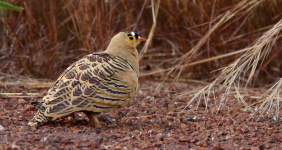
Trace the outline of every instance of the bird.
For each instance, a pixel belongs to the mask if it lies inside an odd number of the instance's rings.
[[[147,40],[134,32],[118,32],[111,40],[106,50],[102,52],[93,53],[86,56],[70,65],[59,77],[48,91],[41,101],[31,103],[37,109],[37,113],[34,116],[28,123],[29,126],[41,126],[52,118],[57,118],[72,114],[75,112],[84,112],[88,118],[90,126],[96,127],[101,127],[97,115],[101,112],[106,112],[118,108],[126,106],[134,97],[138,87],[139,66],[137,45]]]

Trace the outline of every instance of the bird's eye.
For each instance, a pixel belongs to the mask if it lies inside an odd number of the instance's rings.
[[[131,42],[135,42],[136,40],[137,39],[133,36],[129,36],[128,35],[127,40]]]

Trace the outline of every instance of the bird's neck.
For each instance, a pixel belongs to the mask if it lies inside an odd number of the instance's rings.
[[[136,48],[127,47],[117,46],[109,45],[107,49],[104,51],[107,53],[114,56],[118,56],[123,58],[130,62],[133,66],[137,72],[139,76],[139,65],[138,56],[138,52]]]

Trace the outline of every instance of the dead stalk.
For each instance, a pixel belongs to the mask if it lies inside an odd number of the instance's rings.
[[[232,63],[226,67],[222,68],[221,74],[210,84],[203,88],[198,92],[195,95],[189,102],[185,108],[191,104],[194,100],[198,98],[198,101],[205,100],[206,105],[208,104],[208,100],[212,94],[214,99],[216,103],[219,101],[216,108],[217,112],[225,102],[230,94],[230,90],[233,86],[237,94],[238,100],[242,102],[248,109],[251,109],[244,100],[240,98],[240,93],[238,89],[241,86],[246,74],[248,73],[248,78],[245,83],[245,87],[250,82],[259,64],[259,61],[263,62],[263,61],[271,50],[273,46],[277,39],[277,35],[278,35],[282,28],[282,19],[270,29],[266,32],[251,45],[246,49],[250,49]],[[273,104],[271,100],[267,100],[262,104],[262,108],[267,108]],[[224,91],[219,97],[215,96],[219,91]],[[219,85],[219,84],[223,85],[216,89],[215,90],[215,85]],[[264,113],[265,109],[261,112]],[[246,71],[250,71],[249,73]],[[267,102],[271,102],[271,104],[269,103]],[[277,96],[277,90],[276,93]],[[216,99],[219,98],[219,100]]]

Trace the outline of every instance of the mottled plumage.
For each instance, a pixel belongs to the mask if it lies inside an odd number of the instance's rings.
[[[30,126],[40,125],[48,121],[50,117],[61,117],[72,113],[81,111],[85,112],[89,119],[92,126],[99,127],[100,125],[96,115],[97,113],[111,110],[118,107],[122,107],[128,104],[133,98],[136,92],[138,85],[139,64],[138,63],[138,54],[136,47],[140,42],[146,40],[133,32],[129,33],[122,32],[113,37],[106,51],[99,53],[90,54],[77,61],[67,68],[48,91],[46,96],[42,100],[41,102],[35,102],[33,103],[38,110],[33,119],[29,123]],[[134,42],[130,37],[135,37]]]

